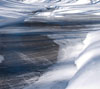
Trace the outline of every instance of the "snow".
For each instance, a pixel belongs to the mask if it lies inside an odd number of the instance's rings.
[[[8,0],[1,0],[0,3],[0,22],[2,22],[0,25],[0,27],[7,25],[9,25],[13,23],[23,23],[26,17],[28,17],[28,16],[32,11],[36,11],[41,9],[45,9],[45,7],[43,6],[34,5],[36,6],[34,8],[32,4],[27,4],[16,1]]]
[[[84,42],[87,43],[84,50],[83,51],[80,56],[78,60],[77,58],[76,64],[79,70],[78,71],[70,81],[68,87],[65,89],[99,89],[100,87],[99,88],[100,80],[100,75],[99,77],[100,73],[100,39],[99,37],[100,31],[96,31],[96,32],[89,33],[87,36],[87,37]]]
[[[70,65],[66,65],[66,62],[64,66],[64,64],[60,65],[62,64],[58,65],[57,65],[50,69],[47,73],[43,74],[44,75],[40,77],[39,80],[32,85],[29,85],[31,86],[24,88],[27,89],[64,89],[66,86],[68,81],[72,76],[75,72],[75,70],[74,66]]]
[[[100,58],[99,60],[100,56],[100,55],[98,56],[93,57],[95,58],[91,58],[92,60],[86,64],[83,68],[78,71],[77,73],[72,79],[69,83],[68,87],[65,89],[99,89],[100,87],[99,88],[100,80],[100,75],[99,77],[100,73]]]
[[[87,61],[91,60],[91,58],[97,55],[99,55],[100,49],[97,49],[100,47],[99,42],[100,44],[100,40],[99,36],[100,32],[98,31],[93,32],[89,33],[84,41],[84,45],[83,49],[84,49],[82,53],[81,53],[79,57],[76,61],[76,64],[79,70],[82,66],[85,66],[83,65],[87,63]]]
[[[24,20],[27,21],[27,18],[30,22],[30,18],[29,20],[30,17],[32,22],[32,17],[34,22],[35,21],[37,20],[40,21],[37,19],[40,19],[41,22],[41,18],[43,20],[45,20],[45,22],[50,21],[52,22],[53,20],[55,23],[55,20],[59,21],[60,20],[64,20],[64,21],[68,19],[69,20],[68,18],[72,19],[72,16],[74,20],[76,18],[79,17],[79,16],[74,17],[73,14],[75,14],[79,15],[81,13],[85,13],[82,15],[80,15],[81,17],[85,14],[91,15],[95,15],[99,16],[100,12],[99,14],[99,2],[97,5],[93,4],[95,5],[90,5],[90,0],[71,0],[73,1],[67,0],[60,0],[62,1],[58,0],[54,1],[55,0],[49,0],[48,2],[45,0],[25,0],[21,1],[19,0],[19,3],[17,0],[13,1],[15,0],[1,0],[0,3],[0,20],[1,18],[0,23],[1,21],[3,22],[0,26],[2,25],[6,25],[12,23],[10,24],[17,22],[24,22]],[[39,11],[39,10],[41,11],[33,15],[31,12]],[[52,10],[50,11],[46,10],[49,9],[48,8]],[[83,19],[87,18],[86,19],[90,17],[86,17]],[[97,21],[99,18],[98,16]],[[65,2],[67,3],[64,3]],[[51,18],[48,18],[49,17]]]

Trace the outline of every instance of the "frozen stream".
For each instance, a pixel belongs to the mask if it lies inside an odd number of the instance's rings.
[[[99,32],[100,26],[100,5],[99,0],[1,0],[0,3],[0,89],[100,89],[99,84],[100,76],[99,78],[100,72],[100,64],[99,60],[100,54],[100,41],[99,36],[100,30]]]

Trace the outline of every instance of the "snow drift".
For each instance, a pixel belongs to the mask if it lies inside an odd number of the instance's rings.
[[[99,77],[100,73],[100,39],[99,37],[100,31],[96,31],[98,32],[93,32],[88,34],[84,42],[85,46],[85,48],[81,54],[80,55],[76,62],[76,64],[79,70],[78,71],[70,81],[68,87],[65,89],[99,89],[100,87],[99,88],[100,79],[100,75]]]

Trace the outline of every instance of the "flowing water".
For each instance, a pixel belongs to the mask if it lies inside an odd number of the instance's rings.
[[[100,76],[99,78],[100,71],[99,55],[100,48],[99,50],[100,43],[99,32],[100,34],[99,28],[100,30],[100,5],[99,0],[1,0],[0,3],[0,89],[100,89],[99,84]]]

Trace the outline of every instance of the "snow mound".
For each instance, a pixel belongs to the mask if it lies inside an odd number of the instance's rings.
[[[99,37],[100,31],[96,31],[96,32],[89,33],[87,36],[85,42],[84,40],[85,46],[85,47],[79,58],[76,62],[76,64],[79,70],[78,71],[70,81],[68,87],[65,89],[100,89],[99,85],[100,83],[100,39]]]

